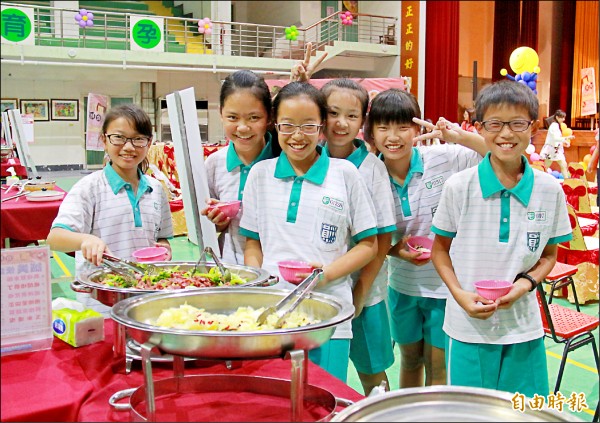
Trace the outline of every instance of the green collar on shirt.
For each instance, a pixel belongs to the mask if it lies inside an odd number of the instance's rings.
[[[108,163],[104,168],[104,172],[110,186],[115,196],[123,187],[129,184],[123,180],[112,167],[112,163]],[[138,188],[138,195],[148,190],[152,193],[152,187],[148,185],[146,178],[142,177],[144,176],[139,168],[137,171],[139,180],[140,180]]]
[[[244,167],[245,165],[238,156],[233,143],[230,143],[230,148],[228,148],[227,155],[226,163],[227,171],[230,172],[236,168],[241,166]],[[265,136],[266,143],[261,152],[253,162],[247,165],[251,167],[254,164],[265,159],[271,158],[273,157],[271,145],[272,140],[271,133],[267,132],[266,131]]]
[[[478,166],[478,171],[481,189],[483,198],[487,198],[498,192],[506,191],[517,198],[524,206],[528,206],[529,201],[532,193],[534,178],[533,172],[528,162],[524,156],[520,157],[524,166],[524,175],[514,188],[510,189],[506,189],[499,181],[490,163],[490,152],[488,152],[485,157]]]
[[[364,141],[359,139],[354,139],[353,142],[354,146],[357,147],[349,156],[344,158],[354,164],[359,169],[364,159],[368,156],[369,152]],[[323,150],[326,155],[330,157],[331,156],[328,148],[327,143]]]
[[[139,206],[139,202],[143,194],[147,191],[152,192],[153,190],[144,174],[138,169],[139,184],[138,186],[137,193],[134,193],[131,185],[123,180],[112,167],[112,163],[108,163],[104,168],[104,172],[110,187],[115,195],[122,189],[124,188],[126,192],[132,208],[134,217],[135,227],[142,227],[143,225]]]
[[[403,185],[398,184],[390,175],[390,179],[398,194],[403,214],[406,217],[412,216],[412,212],[408,195],[408,187],[413,175],[417,173],[423,174],[424,168],[423,160],[421,154],[417,148],[413,146],[412,150],[408,173],[407,174]],[[384,162],[384,157],[380,153],[379,158]]]
[[[316,185],[322,185],[328,171],[330,158],[323,152],[323,148],[317,145],[316,150],[319,155],[318,159],[311,167],[305,175],[297,176],[289,161],[286,154],[282,152],[277,160],[274,176],[279,179],[293,178],[293,182],[290,193],[288,204],[286,222],[295,224],[300,203],[302,188],[304,179]]]
[[[325,154],[323,154],[323,148],[317,145],[316,150],[319,155],[319,157],[306,174],[300,177],[320,186],[323,183],[327,173],[329,165],[329,157]],[[283,151],[278,158],[274,176],[277,178],[282,179],[292,177],[297,177],[297,176],[288,159],[286,154]]]

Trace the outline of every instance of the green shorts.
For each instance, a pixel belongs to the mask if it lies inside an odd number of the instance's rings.
[[[352,320],[352,329],[353,337],[350,344],[350,357],[357,371],[364,374],[375,374],[384,371],[394,363],[394,358],[387,307],[385,301],[382,301],[377,304],[368,307],[364,307],[360,315]]]
[[[487,388],[513,393],[517,392],[531,398],[536,394],[546,397],[549,393],[548,375],[544,340],[543,336],[538,339],[521,343],[504,345],[475,343],[465,343],[448,337],[445,354],[446,358],[447,384],[452,385]]]
[[[423,340],[428,344],[440,349],[444,349],[445,345],[446,335],[442,328],[445,314],[446,299],[441,299],[411,296],[403,294],[388,286],[388,301],[390,313],[390,321],[393,340],[400,345],[411,344]]]
[[[347,382],[347,377],[349,362],[350,339],[331,339],[318,348],[309,351],[309,359],[314,363],[321,367],[331,374],[344,382]]]

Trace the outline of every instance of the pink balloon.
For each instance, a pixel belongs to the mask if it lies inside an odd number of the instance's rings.
[[[541,158],[539,154],[534,152],[530,156],[531,161],[537,161],[541,159]]]
[[[208,28],[204,30],[204,34],[206,35],[210,35],[212,33],[212,29],[210,28]]]

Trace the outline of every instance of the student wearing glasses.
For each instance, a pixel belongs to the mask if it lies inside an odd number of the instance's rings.
[[[244,212],[240,224],[240,233],[246,237],[245,265],[266,269],[270,274],[279,275],[278,262],[289,259],[300,260],[322,267],[324,272],[316,290],[328,294],[352,304],[352,286],[350,275],[368,264],[375,256],[377,249],[377,219],[371,197],[357,168],[349,160],[330,158],[318,144],[319,136],[327,119],[326,97],[323,93],[308,83],[292,82],[280,89],[273,105],[278,141],[283,153],[278,158],[265,160],[255,164],[249,173],[243,199]],[[347,321],[337,326],[331,340],[319,348],[309,351],[309,358],[335,376],[344,381],[347,377],[350,343],[352,336],[351,322]],[[275,288],[291,290],[297,287],[281,278]]]
[[[443,329],[448,336],[446,342],[446,357],[448,384],[523,393],[526,397],[545,396],[549,392],[543,329],[535,289],[552,269],[556,261],[558,244],[573,238],[563,191],[552,175],[531,168],[523,155],[538,127],[538,99],[527,86],[511,81],[501,81],[483,88],[476,101],[477,128],[490,151],[478,166],[459,172],[447,180],[432,223],[432,231],[436,234],[432,251],[433,263],[449,290]],[[500,280],[514,282],[509,292],[493,302],[476,293],[473,283],[480,280]]]
[[[105,252],[120,258],[131,259],[132,252],[143,247],[162,246],[169,250],[168,259],[172,258],[168,239],[173,237],[172,221],[168,200],[160,182],[144,174],[148,167],[147,154],[152,142],[152,124],[148,115],[138,105],[124,104],[112,108],[105,117],[101,136],[109,161],[103,169],[86,176],[76,183],[64,198],[47,239],[47,243],[53,251],[76,252],[76,269],[78,274],[90,264],[98,266],[103,262],[102,256]]]

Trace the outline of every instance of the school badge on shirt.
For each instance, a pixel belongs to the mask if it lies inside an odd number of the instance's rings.
[[[527,232],[527,244],[530,251],[535,252],[538,248],[540,244],[540,239],[541,233],[539,232]]]
[[[335,242],[338,229],[338,226],[333,225],[325,223],[322,223],[321,228],[320,235],[322,240],[327,244],[331,244]]]

